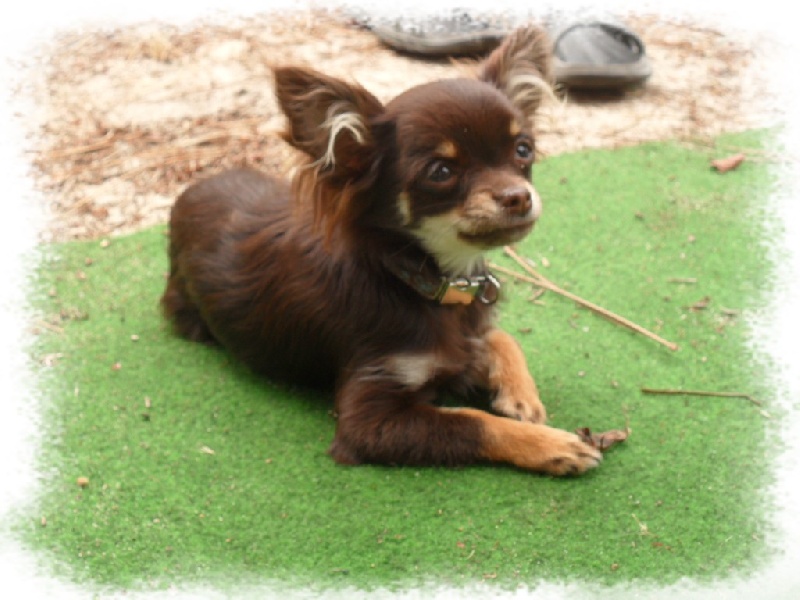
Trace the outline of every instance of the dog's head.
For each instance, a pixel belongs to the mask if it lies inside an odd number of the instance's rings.
[[[297,181],[301,193],[313,197],[316,214],[329,228],[376,227],[412,236],[436,259],[442,270],[453,275],[470,274],[486,249],[520,240],[530,231],[541,210],[541,202],[530,180],[535,151],[533,116],[549,88],[549,42],[539,30],[531,27],[514,31],[479,67],[477,78],[443,80],[414,87],[384,105],[364,89],[306,69],[292,67],[275,69],[277,98],[289,121],[285,139],[309,157],[309,168],[300,171]]]

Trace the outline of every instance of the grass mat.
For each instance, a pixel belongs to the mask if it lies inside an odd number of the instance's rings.
[[[755,148],[765,141],[763,132],[721,138],[716,149],[691,149],[670,143],[607,151],[590,151],[547,159],[535,168],[535,183],[545,201],[544,218],[520,249],[552,280],[681,344],[675,353],[604,320],[549,292],[533,302],[531,287],[507,281],[500,322],[521,341],[553,424],[567,429],[632,427],[631,439],[610,451],[600,469],[580,478],[559,480],[492,465],[453,470],[338,466],[325,454],[334,430],[329,398],[273,385],[250,374],[221,351],[176,339],[163,324],[157,306],[166,268],[164,226],[109,242],[69,243],[44,249],[35,303],[48,324],[31,352],[42,365],[39,387],[43,403],[42,497],[20,513],[17,525],[30,545],[42,550],[49,567],[79,580],[120,587],[209,580],[224,585],[252,576],[326,588],[348,585],[369,588],[433,581],[458,586],[484,580],[503,589],[549,580],[672,582],[684,576],[705,580],[748,572],[769,554],[763,541],[770,503],[761,491],[769,476],[768,419],[744,399],[644,396],[640,386],[747,392],[770,403],[768,368],[750,351],[744,313],[760,306],[769,283],[764,212],[771,183],[768,167],[753,160],[724,175],[709,170],[708,159],[735,147]],[[511,268],[513,262],[497,254],[492,259]]]

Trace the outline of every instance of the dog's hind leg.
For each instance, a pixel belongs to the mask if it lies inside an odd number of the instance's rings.
[[[161,304],[164,315],[171,322],[176,333],[190,340],[205,343],[217,343],[202,317],[198,309],[189,297],[183,277],[173,269],[169,277],[166,288],[161,299]]]

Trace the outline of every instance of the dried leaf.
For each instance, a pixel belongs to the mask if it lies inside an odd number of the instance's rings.
[[[607,450],[616,444],[625,441],[628,437],[630,433],[630,429],[618,430],[611,430],[600,433],[592,433],[589,427],[584,427],[575,430],[575,433],[581,438],[583,442],[603,452]]]
[[[712,167],[721,173],[724,173],[737,168],[746,158],[745,154],[739,153],[734,155],[719,159],[713,160],[711,162]]]
[[[704,296],[703,298],[691,305],[685,308],[693,312],[698,312],[698,311],[707,309],[710,304],[711,300],[711,296]]]

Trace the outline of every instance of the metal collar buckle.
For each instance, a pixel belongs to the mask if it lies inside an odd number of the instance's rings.
[[[494,304],[499,297],[500,283],[492,274],[487,272],[486,274],[469,277],[459,277],[452,280],[443,277],[434,299],[442,304],[470,304],[476,299],[482,303],[488,305]]]

